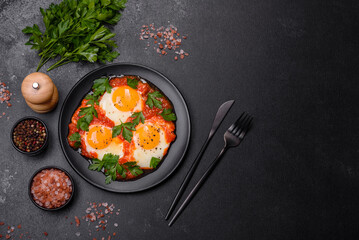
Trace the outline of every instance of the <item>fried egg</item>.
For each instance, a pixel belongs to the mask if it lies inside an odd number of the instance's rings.
[[[164,157],[171,142],[167,142],[164,129],[156,123],[148,121],[143,124],[141,123],[136,127],[136,131],[133,132],[133,143],[134,147],[133,154],[133,158],[141,168],[151,169],[150,164],[152,157],[155,157],[161,159]]]
[[[111,128],[102,125],[98,125],[90,125],[89,131],[85,133],[83,137],[85,141],[86,151],[95,157],[97,156],[98,159],[102,160],[103,156],[107,153],[111,153],[117,155],[121,158],[124,154],[123,146],[123,142],[118,138],[112,138],[112,132]]]
[[[106,112],[106,116],[110,119],[117,125],[121,124],[122,122],[126,122],[128,118],[132,115],[133,112],[137,112],[141,111],[144,107],[144,101],[141,96],[141,95],[137,90],[132,88],[128,86],[120,86],[112,88],[111,93],[105,92],[101,99],[99,103],[101,108]]]

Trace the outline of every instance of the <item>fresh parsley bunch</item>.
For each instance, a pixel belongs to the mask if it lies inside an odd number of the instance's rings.
[[[115,24],[120,20],[121,14],[119,11],[124,9],[127,0],[64,0],[59,4],[51,4],[47,10],[40,8],[46,30],[42,32],[36,23],[32,27],[28,26],[21,31],[26,34],[30,34],[29,41],[24,45],[31,45],[33,49],[38,50],[41,59],[37,67],[37,71],[48,61],[60,56],[59,60],[47,69],[48,71],[71,62],[87,61],[92,62],[100,61],[104,63],[112,61],[120,54],[112,49],[117,47],[114,41],[110,39],[116,35],[103,24]]]

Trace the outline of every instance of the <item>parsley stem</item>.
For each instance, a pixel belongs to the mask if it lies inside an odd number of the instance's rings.
[[[35,71],[39,71],[43,65],[47,63],[51,58],[51,56],[47,58],[47,59],[43,61],[43,57],[45,56],[43,56],[40,61],[37,67],[37,70]]]
[[[50,71],[56,68],[69,63],[72,61],[70,60],[64,61],[68,58],[62,58],[64,59],[60,59],[59,61],[48,68],[47,71]]]

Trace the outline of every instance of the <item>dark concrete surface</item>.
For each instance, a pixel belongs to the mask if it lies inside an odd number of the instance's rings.
[[[135,194],[116,194],[103,191],[92,186],[79,177],[70,167],[62,153],[57,136],[57,124],[60,107],[68,91],[82,76],[101,65],[84,63],[66,65],[49,73],[58,87],[60,96],[59,106],[51,113],[40,115],[32,112],[21,96],[20,85],[24,77],[35,70],[39,57],[25,43],[27,39],[20,31],[27,25],[41,22],[39,7],[45,8],[54,1],[0,0],[0,81],[6,83],[14,94],[11,109],[0,103],[0,111],[7,114],[0,119],[1,142],[0,147],[0,220],[6,223],[0,227],[0,234],[6,235],[8,226],[15,226],[14,238],[27,231],[33,239],[45,239],[43,232],[48,232],[48,239],[88,239],[105,237],[117,231],[116,239],[358,239],[359,195],[359,126],[358,41],[357,34],[359,5],[357,1],[257,1],[247,0],[215,1],[129,1],[120,22],[114,29],[121,54],[115,62],[132,62],[147,65],[160,71],[170,78],[183,94],[189,106],[193,130],[189,151],[183,163],[168,180],[153,189]],[[242,111],[248,111],[256,117],[254,127],[240,147],[229,150],[210,178],[173,227],[168,228],[164,216],[179,185],[207,135],[217,107],[223,102],[235,98],[236,103],[215,136],[205,154],[193,180],[197,180],[223,145],[223,133]],[[59,212],[45,212],[35,207],[27,196],[27,185],[30,177],[38,168],[52,164],[61,166],[70,172],[76,181],[77,193],[71,205]],[[15,120],[27,115],[38,116],[48,124],[51,139],[46,153],[34,158],[24,156],[14,150],[9,140],[9,131]],[[175,62],[169,57],[160,57],[138,39],[141,26],[145,24],[167,25],[169,21],[189,36],[182,48],[191,54],[182,61]],[[84,216],[88,201],[112,203],[122,211],[110,220],[106,230],[94,233],[94,228],[83,221],[78,228],[70,224],[75,216]],[[19,224],[23,225],[21,229],[15,228]],[[93,233],[90,238],[88,229]]]

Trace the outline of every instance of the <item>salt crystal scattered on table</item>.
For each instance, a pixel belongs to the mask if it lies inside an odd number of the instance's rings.
[[[143,24],[142,27],[139,39],[148,41],[146,45],[148,48],[150,43],[149,41],[154,40],[153,44],[155,44],[154,50],[161,56],[165,56],[172,50],[178,49],[181,51],[175,51],[175,53],[180,55],[180,59],[184,59],[185,57],[190,55],[183,50],[178,48],[180,48],[182,44],[182,40],[187,39],[187,36],[183,36],[179,33],[177,27],[170,25],[167,27],[162,26],[156,29],[153,23],[148,26]],[[177,56],[173,58],[176,62],[178,60]]]

